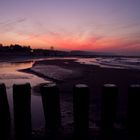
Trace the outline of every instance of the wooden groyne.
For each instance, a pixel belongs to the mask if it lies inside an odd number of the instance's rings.
[[[14,139],[33,139],[32,135],[31,106],[31,87],[29,83],[23,84],[13,84],[13,96],[14,126],[14,133],[15,131]],[[94,138],[94,130],[89,130],[89,109],[90,101],[89,103],[90,94],[90,90],[88,85],[82,84],[78,84],[73,86],[73,127],[72,138],[76,137],[85,138],[89,138],[92,133]],[[60,94],[59,87],[55,84],[54,83],[43,85],[40,89],[44,114],[45,122],[44,127],[45,125],[45,133],[44,137],[49,134],[50,138],[53,136],[58,135],[62,126],[61,122],[62,122],[60,103]],[[104,140],[109,140],[113,139],[114,134],[118,136],[120,133],[115,132],[114,124],[116,120],[117,115],[118,93],[118,87],[113,84],[106,84],[102,86],[101,103],[101,123],[97,138]],[[140,85],[133,84],[128,87],[128,92],[127,115],[125,127],[125,134],[130,138],[140,138],[140,128],[139,130],[140,124]],[[6,139],[10,139],[11,121],[9,106],[7,98],[6,87],[3,82],[0,86],[0,136]],[[60,137],[54,137],[59,138]]]

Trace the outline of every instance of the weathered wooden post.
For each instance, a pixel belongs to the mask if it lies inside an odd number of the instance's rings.
[[[47,129],[50,133],[54,133],[58,132],[58,131],[61,126],[61,120],[60,103],[59,90],[55,83],[51,83],[47,84],[41,87],[41,93],[43,105],[45,120],[46,125],[45,123],[46,131]]]
[[[73,94],[73,105],[74,121],[74,134],[78,136],[87,136],[89,129],[88,131],[89,127],[89,89],[87,85],[83,84],[77,84],[76,86],[75,84],[73,91],[74,89]]]
[[[129,135],[132,135],[136,137],[140,137],[140,128],[139,130],[140,126],[140,85],[138,84],[133,85],[129,86],[128,95],[128,117],[127,124]]]
[[[31,123],[31,88],[29,83],[25,83],[27,84],[14,84],[13,87],[13,96],[14,112],[14,120],[15,134],[17,139],[30,139],[31,137],[32,128]]]
[[[7,98],[6,89],[5,84],[1,83],[3,84],[0,84],[0,137],[3,139],[9,139],[10,135],[10,128],[11,124],[10,113],[9,106]]]
[[[104,139],[111,139],[112,135],[111,137],[113,130],[113,125],[116,117],[117,101],[118,93],[118,89],[116,85],[112,84],[106,84],[103,86],[102,93],[102,99],[101,114],[101,137]]]

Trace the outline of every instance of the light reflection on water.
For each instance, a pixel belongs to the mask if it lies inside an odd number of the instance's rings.
[[[28,82],[30,83],[32,87],[42,83],[46,83],[47,81],[35,75],[21,72],[17,70],[24,69],[32,67],[33,61],[30,62],[12,63],[0,63],[0,83],[5,83],[7,92],[8,99],[11,113],[12,121],[13,123],[13,105],[12,92],[12,88],[13,84],[18,83],[24,83]],[[33,128],[37,128],[42,127],[43,124],[44,126],[44,122],[43,111],[42,104],[40,96],[34,96],[34,93],[32,93],[36,91],[32,91],[31,98],[31,102],[32,118],[32,122]]]
[[[32,87],[41,83],[47,82],[45,80],[36,76],[32,74],[24,73],[17,70],[19,70],[29,68],[32,66],[33,62],[23,62],[21,63],[0,63],[0,80],[1,84],[2,82],[6,84],[7,88],[11,88],[11,86],[15,83],[23,83],[30,82],[30,83]]]

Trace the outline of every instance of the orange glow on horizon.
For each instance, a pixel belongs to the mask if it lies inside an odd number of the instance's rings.
[[[88,36],[81,36],[81,37],[76,35],[68,36],[59,36],[39,35],[41,36],[34,35],[30,35],[8,34],[7,36],[8,40],[3,40],[2,44],[6,45],[15,44],[25,45],[28,46],[28,45],[32,47],[33,48],[37,48],[50,49],[50,46],[54,46],[54,49],[63,50],[75,50],[94,51],[118,51],[122,49],[123,48],[131,48],[132,46],[132,50],[134,48],[138,50],[140,50],[138,43],[140,42],[133,39],[130,40],[119,37],[103,37],[93,36],[93,37],[86,35]]]

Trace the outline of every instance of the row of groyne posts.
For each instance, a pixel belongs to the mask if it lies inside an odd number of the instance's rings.
[[[20,139],[30,139],[32,134],[31,113],[31,87],[29,83],[24,84],[13,84],[13,102],[14,120],[14,124],[15,138]],[[83,137],[88,135],[89,129],[89,86],[82,84],[76,84],[73,89],[73,115],[74,121],[73,119],[74,136],[81,136]],[[44,112],[45,120],[45,126],[46,130],[54,135],[58,132],[61,126],[61,114],[59,94],[59,89],[56,84],[46,84],[41,87],[41,93]],[[118,89],[117,85],[111,84],[105,84],[102,89],[101,108],[101,130],[100,134],[102,139],[110,139],[113,133],[114,122],[116,118],[117,107]],[[140,127],[140,89],[140,85],[130,85],[128,92],[128,106],[126,123],[126,127],[128,131],[128,134],[138,136],[140,131],[139,127]],[[10,139],[10,134],[11,120],[6,90],[5,84],[0,84],[0,136],[6,139]]]

